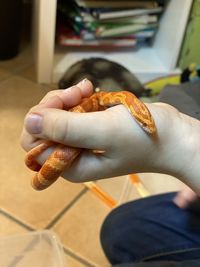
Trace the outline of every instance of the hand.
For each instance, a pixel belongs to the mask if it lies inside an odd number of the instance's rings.
[[[86,79],[85,79],[78,84],[69,88],[65,90],[55,90],[48,92],[48,94],[41,100],[39,104],[31,108],[28,114],[35,114],[34,111],[38,109],[46,108],[63,109],[67,110],[74,106],[78,105],[81,101],[81,99],[85,97],[89,97],[92,93],[93,91],[93,87],[91,83],[91,82]],[[21,138],[21,146],[27,151],[28,151],[39,144],[42,140],[41,138],[38,138],[33,135],[26,130],[26,127],[23,127]]]
[[[168,105],[160,103],[147,105],[153,116],[158,130],[158,138],[156,139],[150,137],[141,129],[123,105],[113,107],[104,111],[89,113],[72,113],[65,110],[76,104],[80,103],[82,97],[89,96],[92,91],[92,85],[88,80],[85,83],[64,91],[60,90],[51,92],[44,98],[40,104],[31,109],[26,118],[21,142],[25,150],[29,150],[43,139],[46,139],[65,144],[69,146],[80,147],[85,149],[79,158],[74,162],[70,168],[63,173],[63,177],[70,179],[71,181],[78,182],[116,176],[136,172],[159,172],[169,174],[175,176],[200,192],[200,183],[197,175],[199,170],[199,154],[197,157],[197,152],[200,146],[199,140],[200,124],[198,121],[178,112],[176,109]],[[38,158],[39,163],[43,163],[50,151],[48,151]],[[94,154],[92,150],[100,150],[105,152],[100,154]],[[39,115],[39,121],[36,120],[36,115]],[[191,157],[193,160],[191,165]]]
[[[198,198],[198,195],[192,190],[188,187],[185,187],[184,189],[177,193],[177,194],[174,199],[174,203],[180,208],[184,209],[186,208]]]

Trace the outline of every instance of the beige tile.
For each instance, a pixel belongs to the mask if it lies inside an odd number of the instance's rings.
[[[151,195],[181,190],[185,185],[174,177],[167,175],[155,173],[143,173],[138,175],[143,185],[145,190]],[[128,180],[126,187],[126,189],[122,195],[121,198],[121,203],[125,203],[126,202],[135,200],[139,198],[143,197],[140,192],[135,185]]]
[[[0,83],[0,91],[1,95],[0,102],[0,115],[1,119],[0,142],[1,147],[0,168],[1,185],[0,190],[0,206],[24,222],[36,228],[40,228],[44,227],[83,189],[83,185],[69,183],[61,179],[50,188],[42,192],[35,192],[30,186],[30,180],[33,174],[33,173],[26,168],[24,164],[24,159],[25,153],[21,148],[19,142],[24,117],[29,108],[38,102],[47,91],[34,83],[23,78],[16,76]]]
[[[11,219],[0,213],[0,237],[2,236],[6,236],[15,234],[19,234],[27,232],[27,231],[24,227],[17,223],[11,220]]]
[[[0,61],[0,67],[1,67],[5,70],[13,74],[22,70],[26,67],[32,63],[33,63],[33,54],[32,47],[28,45],[24,47],[23,47],[20,52],[15,58],[7,60]]]
[[[31,65],[22,70],[19,74],[19,76],[20,76],[29,80],[36,82],[36,68],[34,64],[31,64]]]
[[[62,218],[53,228],[53,229],[59,236],[64,246],[88,261],[93,263],[96,266],[106,267],[110,265],[109,264],[102,251],[99,239],[99,234],[102,223],[105,217],[108,213],[111,210],[106,206],[96,197],[90,192],[87,192],[74,206],[74,207],[67,212]]]
[[[31,64],[31,65],[21,71],[18,75],[24,78],[34,82],[37,82],[36,72],[36,68],[34,64]],[[54,90],[58,89],[58,84],[56,83],[51,83],[49,84],[43,84],[43,87],[47,89],[48,90]]]
[[[123,177],[118,177],[101,180],[97,182],[97,184],[119,202],[119,204],[129,201],[135,200],[141,197],[140,193],[138,192],[137,187],[128,180],[127,179],[128,176],[121,176]],[[184,189],[184,184],[174,177],[168,175],[153,173],[144,173],[142,174],[138,174],[138,175],[146,189],[150,194],[151,195],[181,190],[183,187]]]
[[[0,81],[9,77],[10,75],[10,73],[4,69],[0,67]]]
[[[64,259],[65,267],[87,267],[87,265],[82,263],[82,262],[79,261],[75,259],[69,255],[68,256],[65,252]]]
[[[151,194],[156,194],[175,191],[181,190],[184,186],[184,184],[180,181],[174,177],[167,175],[155,173],[145,173],[139,175],[144,184]]]

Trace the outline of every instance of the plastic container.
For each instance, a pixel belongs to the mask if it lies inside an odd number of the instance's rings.
[[[46,230],[42,231],[30,232],[26,234],[3,237],[0,238],[0,266],[3,267],[45,267],[66,267],[64,260],[63,250],[61,245],[57,237],[53,232]]]

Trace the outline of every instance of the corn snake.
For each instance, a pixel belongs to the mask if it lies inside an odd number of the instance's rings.
[[[81,148],[67,147],[62,144],[56,144],[50,141],[47,141],[30,150],[27,154],[25,160],[26,165],[32,170],[37,172],[34,176],[32,180],[32,185],[34,189],[38,190],[42,190],[48,187],[57,180],[64,170],[70,167],[74,160],[78,157],[82,150]],[[152,116],[145,104],[138,99],[135,95],[127,91],[115,92],[104,92],[100,92],[94,93],[91,97],[83,99],[79,105],[68,110],[71,112],[89,112],[105,110],[107,108],[111,106],[122,104],[127,108],[129,112],[135,120],[145,132],[152,136],[156,134],[157,130]],[[49,147],[55,146],[55,149],[52,153],[47,159],[45,163],[41,166],[36,162],[35,158],[39,155]]]

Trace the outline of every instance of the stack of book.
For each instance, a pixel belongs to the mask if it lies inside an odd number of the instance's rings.
[[[86,47],[90,46],[103,48],[107,47],[111,48],[118,47],[137,47],[150,42],[155,35],[159,26],[159,19],[164,10],[166,0],[127,0],[123,1],[117,0],[73,0],[75,1],[60,0],[58,3],[57,26],[57,43],[66,46],[82,46]]]

